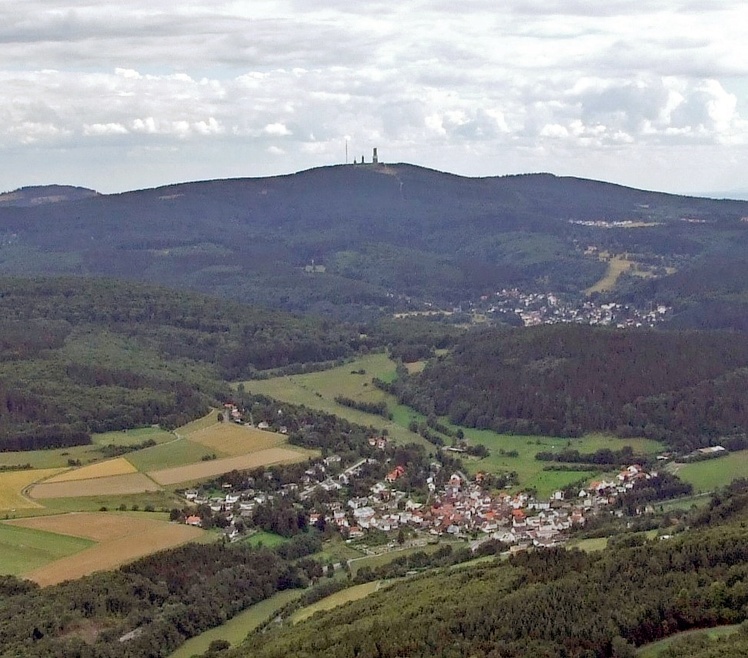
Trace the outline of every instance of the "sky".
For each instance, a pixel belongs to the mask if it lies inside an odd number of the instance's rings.
[[[0,192],[42,183],[79,185],[110,193],[194,180],[275,175],[344,162],[370,156],[376,146],[381,161],[412,163],[469,177],[542,172],[604,180],[640,188],[681,193],[748,190],[748,4],[743,0],[469,0],[459,2],[439,0],[253,0],[230,2],[138,0],[65,3],[54,0],[0,1]]]

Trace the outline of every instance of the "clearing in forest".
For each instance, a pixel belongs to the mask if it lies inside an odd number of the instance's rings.
[[[80,468],[76,468],[52,477],[45,481],[48,483],[63,482],[82,480],[128,474],[137,472],[137,469],[123,457],[114,459],[105,461],[84,466]]]
[[[213,477],[235,470],[243,470],[284,463],[293,463],[303,461],[314,455],[319,455],[316,451],[276,447],[238,456],[221,459],[209,460],[194,464],[150,472],[148,476],[162,485],[171,485]]]
[[[37,508],[41,506],[27,497],[24,493],[25,489],[34,483],[45,478],[59,473],[61,469],[41,469],[39,470],[32,470],[12,471],[0,473],[0,510],[7,510]]]
[[[118,494],[132,494],[159,490],[159,486],[142,473],[130,473],[128,474],[82,480],[76,480],[60,482],[43,482],[33,486],[30,490],[30,496],[35,499],[63,498],[72,497],[109,495]]]
[[[305,620],[317,612],[325,610],[330,610],[349,602],[361,599],[378,590],[382,584],[380,580],[366,583],[350,587],[324,598],[317,602],[301,609],[294,613],[290,618],[291,622],[295,624]]]
[[[283,435],[275,432],[248,427],[229,422],[215,424],[190,434],[190,440],[218,452],[233,456],[246,454],[281,446],[287,442],[287,438]]]
[[[96,571],[111,569],[148,554],[197,539],[203,535],[204,531],[194,527],[146,518],[140,518],[126,514],[106,513],[74,513],[47,517],[38,517],[13,521],[12,525],[93,540],[99,543],[77,553],[24,573],[23,575],[43,586],[55,584],[65,580],[78,578]]]

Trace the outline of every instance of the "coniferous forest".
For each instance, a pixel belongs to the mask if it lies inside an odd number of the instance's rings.
[[[448,416],[453,423],[504,432],[574,437],[590,431],[604,431],[623,436],[645,436],[663,441],[682,451],[711,444],[721,437],[744,438],[748,420],[748,401],[744,398],[748,376],[748,336],[737,333],[622,330],[571,325],[548,325],[524,329],[496,329],[465,335],[449,354],[436,360],[422,373],[404,377],[389,388],[404,402],[427,414]]]

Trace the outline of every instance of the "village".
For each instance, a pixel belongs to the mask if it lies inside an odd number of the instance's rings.
[[[348,496],[351,486],[367,467],[378,462],[376,458],[362,459],[344,469],[340,468],[341,457],[333,454],[310,465],[297,483],[287,483],[275,492],[262,491],[262,481],[251,488],[242,489],[224,484],[220,493],[191,489],[184,492],[185,499],[195,510],[208,508],[222,519],[222,531],[230,541],[239,540],[252,526],[252,519],[258,506],[272,504],[275,498],[282,498],[307,511],[309,526],[335,529],[345,540],[366,543],[367,536],[374,534],[381,538],[384,532],[390,540],[384,546],[391,549],[407,541],[409,546],[422,545],[442,537],[465,540],[474,549],[484,541],[497,540],[509,546],[512,551],[560,545],[568,539],[572,530],[584,527],[588,520],[606,511],[614,510],[618,497],[632,489],[636,483],[658,477],[657,471],[648,472],[638,464],[625,467],[616,476],[592,482],[583,488],[554,492],[549,499],[539,499],[527,492],[489,491],[484,485],[486,475],[478,472],[472,479],[460,470],[444,477],[440,462],[432,461],[426,483],[425,498],[405,491],[399,486],[407,472],[403,465],[393,465],[385,476],[369,486],[366,495]],[[372,437],[369,444],[384,452],[388,443],[387,437]],[[183,520],[188,525],[202,526],[204,518],[193,512]]]
[[[533,326],[543,324],[573,323],[616,327],[620,328],[641,327],[652,327],[666,320],[673,309],[664,305],[657,305],[647,309],[641,309],[629,304],[613,302],[602,303],[593,299],[570,296],[549,292],[528,293],[512,288],[498,291],[491,295],[483,295],[478,302],[469,303],[469,310],[473,313],[484,313],[488,319],[494,316],[501,318],[514,316],[519,318],[523,326]]]

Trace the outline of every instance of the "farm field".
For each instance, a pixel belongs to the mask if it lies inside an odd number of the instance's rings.
[[[102,455],[97,445],[84,445],[52,450],[18,451],[0,452],[0,466],[9,466],[30,464],[33,469],[70,468],[69,460],[79,460],[82,464],[102,459]]]
[[[286,590],[278,593],[269,598],[254,605],[220,626],[209,630],[189,640],[168,657],[171,658],[188,658],[205,653],[212,641],[221,639],[227,641],[234,647],[241,643],[247,635],[273,615],[284,606],[302,595],[305,590]]]
[[[35,482],[48,477],[55,475],[60,472],[60,469],[41,469],[37,470],[12,471],[0,473],[0,510],[10,510],[34,508],[38,508],[41,506],[32,500],[24,494],[24,490]]]
[[[198,443],[215,452],[231,456],[241,455],[251,452],[255,452],[284,445],[287,441],[285,436],[276,432],[266,431],[251,427],[242,426],[229,422],[215,424],[193,432],[189,435],[190,441]]]
[[[49,563],[70,555],[77,553],[93,545],[92,541],[84,538],[61,535],[35,529],[14,525],[8,522],[2,522],[0,528],[0,575],[18,575],[26,571],[39,568]]]
[[[198,480],[211,477],[235,470],[250,469],[280,463],[292,463],[305,460],[316,452],[299,449],[293,449],[285,448],[271,448],[233,457],[211,460],[173,468],[151,471],[148,475],[158,483],[165,486]]]
[[[130,453],[127,456],[128,461],[140,471],[145,472],[192,464],[200,461],[204,456],[215,453],[217,457],[227,456],[180,436],[179,438],[173,438],[171,441]]]
[[[382,581],[373,581],[371,582],[353,586],[335,593],[313,604],[303,608],[291,615],[290,621],[295,624],[305,620],[320,611],[330,610],[349,602],[361,599],[378,590],[382,585]]]
[[[673,470],[681,479],[692,484],[696,492],[708,492],[728,484],[734,479],[748,476],[748,450],[742,450],[719,458],[687,464],[675,464]]]
[[[79,552],[34,569],[24,572],[24,576],[43,586],[55,584],[64,580],[78,578],[96,571],[114,568],[139,557],[195,539],[203,535],[204,531],[193,527],[129,515],[110,513],[87,513],[59,515],[17,520],[8,523],[18,527],[88,539],[98,543]]]
[[[94,512],[101,511],[103,507],[109,510],[117,510],[122,504],[128,509],[142,510],[149,506],[156,510],[169,510],[174,507],[181,507],[184,503],[184,499],[180,498],[168,491],[160,490],[156,491],[133,494],[117,494],[105,495],[77,496],[62,498],[51,498],[43,500],[44,508],[29,511],[23,516],[44,514],[74,512]]]
[[[105,496],[123,494],[132,494],[158,490],[159,486],[144,474],[135,472],[130,474],[116,475],[85,480],[74,480],[48,483],[44,482],[34,485],[29,492],[30,496],[35,499],[62,498],[85,496]]]
[[[123,457],[120,458],[104,461],[73,469],[59,474],[47,479],[46,483],[66,482],[128,474],[137,472],[136,468]]]

